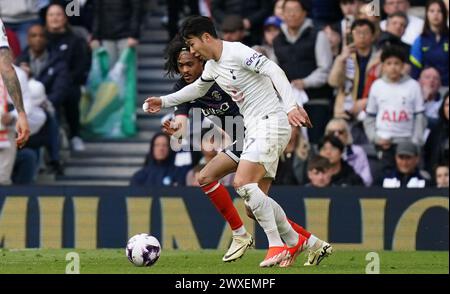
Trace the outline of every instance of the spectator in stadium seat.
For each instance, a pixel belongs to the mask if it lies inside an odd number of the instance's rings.
[[[275,2],[273,13],[273,15],[279,18],[283,21],[284,19],[283,8],[285,1],[286,0],[278,0],[276,1]]]
[[[94,3],[94,11],[93,34],[91,43],[91,47],[96,48],[101,45],[107,50],[111,67],[118,61],[123,51],[127,48],[135,48],[139,44],[140,30],[142,19],[143,9],[142,0],[96,0]]]
[[[222,23],[227,15],[240,15],[243,19],[243,25],[245,30],[250,32],[249,36],[245,39],[245,44],[249,46],[260,44],[262,39],[262,33],[263,23],[266,18],[271,15],[273,8],[273,1],[263,0],[211,0],[211,7],[213,19],[218,23],[218,27],[221,27]]]
[[[164,133],[159,133],[152,138],[149,152],[144,163],[144,167],[133,175],[130,184],[132,186],[151,186],[155,187],[174,186],[185,186],[185,174],[180,173],[178,168],[174,165],[175,155],[170,146],[170,137]]]
[[[346,46],[334,62],[328,81],[330,85],[338,89],[338,93],[334,107],[334,117],[348,120],[351,126],[352,134],[355,140],[355,144],[366,144],[367,142],[361,122],[361,117],[367,104],[368,97],[364,97],[364,91],[366,84],[367,77],[372,68],[378,64],[378,58],[374,44],[374,40],[375,28],[371,22],[367,20],[357,20],[352,24],[353,45]]]
[[[439,72],[434,68],[428,68],[421,72],[419,81],[422,91],[424,97],[425,109],[425,114],[427,118],[428,122],[428,128],[432,129],[438,124],[439,118],[439,111],[442,105],[444,98],[439,91],[441,86],[441,78]]]
[[[328,159],[330,162],[331,185],[343,187],[354,186],[363,186],[364,184],[362,179],[346,161],[344,161],[342,157],[344,152],[345,147],[343,143],[336,137],[334,135],[330,135],[323,138],[319,145],[320,155]]]
[[[245,30],[242,17],[238,15],[226,15],[222,23],[221,29],[222,35],[222,39],[229,42],[243,42],[245,37],[246,30]]]
[[[319,30],[314,27],[311,19],[307,18],[307,11],[304,6],[304,0],[286,0],[284,6],[285,23],[281,27],[281,32],[278,37],[274,40],[274,48],[280,67],[285,71],[288,78],[294,86],[301,90],[305,90],[310,99],[321,98],[329,98],[331,95],[331,89],[327,84],[327,80],[333,61],[333,55],[331,50],[331,46],[324,32]]]
[[[326,25],[323,30],[327,37],[330,43],[333,55],[333,61],[335,61],[336,57],[341,53],[342,41],[342,39],[339,28],[335,25]]]
[[[422,32],[424,24],[424,21],[420,18],[413,15],[409,15],[408,12],[410,8],[410,0],[385,0],[384,3],[383,8],[386,15],[391,15],[395,13],[400,12],[407,14],[408,18],[408,25],[405,33],[402,37],[403,42],[407,43],[411,46],[416,39]],[[380,23],[381,30],[385,31],[386,29],[387,21],[385,20]]]
[[[25,48],[27,43],[27,31],[32,25],[40,23],[39,14],[41,9],[42,9],[46,6],[37,2],[46,2],[44,1],[14,0],[0,0],[0,15],[6,27],[10,29],[15,32],[18,38],[21,49]]]
[[[407,58],[401,48],[396,46],[391,46],[383,51],[381,58],[383,65],[383,77],[375,82],[372,87],[370,92],[366,110],[367,116],[364,122],[365,131],[370,142],[374,144],[379,152],[379,158],[381,161],[383,170],[393,168],[395,154],[396,144],[403,142],[411,142],[419,146],[423,146],[423,139],[426,122],[424,102],[419,83],[408,76],[403,74],[403,68]]]
[[[46,28],[48,44],[48,49],[51,55],[57,55],[61,54],[65,61],[69,72],[71,84],[66,97],[63,101],[63,105],[70,132],[69,137],[71,144],[72,150],[79,152],[85,150],[84,143],[80,137],[80,113],[79,104],[81,97],[81,86],[85,85],[91,65],[91,55],[88,44],[81,38],[74,34],[68,24],[67,17],[63,6],[57,4],[53,4],[48,7],[46,18]]]
[[[447,92],[443,103],[439,111],[439,121],[437,124],[432,130],[424,147],[425,169],[431,173],[436,165],[447,162],[449,162],[449,96],[448,92]]]
[[[305,185],[306,187],[325,188],[331,186],[331,177],[330,170],[331,166],[330,162],[327,158],[317,155],[308,160],[308,164],[307,167],[309,183]]]
[[[13,184],[22,185],[31,184],[35,181],[38,170],[39,150],[45,143],[48,138],[48,134],[46,126],[47,117],[41,105],[45,102],[46,98],[45,89],[43,84],[33,79],[29,80],[27,73],[20,68],[15,66],[15,70],[21,87],[25,109],[28,115],[28,120],[30,128],[30,139],[23,148],[17,151],[12,177]],[[13,116],[17,117],[16,111],[13,111]]]
[[[386,172],[380,181],[376,181],[384,188],[421,188],[430,187],[430,177],[428,173],[419,169],[420,157],[420,152],[419,147],[410,142],[402,142],[397,145],[396,149],[395,162],[396,166],[394,170],[388,171]]]
[[[326,128],[325,135],[333,135],[339,139],[343,143],[345,147],[343,154],[343,158],[355,171],[363,179],[365,186],[371,186],[373,179],[367,155],[363,148],[360,146],[353,144],[353,140],[348,123],[342,119],[332,119],[328,124]]]
[[[47,48],[47,40],[44,27],[40,25],[34,25],[29,29],[28,36],[28,41],[29,47],[25,49],[22,55],[16,60],[16,64],[26,71],[30,77],[31,77],[44,84],[46,94],[48,99],[52,105],[46,105],[46,111],[49,122],[49,141],[47,145],[49,152],[51,173],[55,173],[59,175],[63,175],[63,168],[60,162],[60,149],[59,122],[61,114],[61,108],[67,98],[67,91],[70,90],[70,77],[66,62],[62,54],[57,51],[49,51]]]
[[[381,32],[380,36],[377,41],[377,46],[376,46],[378,50],[382,50],[385,46],[396,45],[403,47],[405,51],[408,55],[411,49],[411,45],[408,44],[402,41],[401,37],[405,34],[408,23],[408,17],[405,13],[401,12],[397,12],[388,16],[386,22],[386,27],[385,31]]]
[[[435,177],[435,181],[437,189],[438,188],[449,188],[449,168],[448,163],[444,164],[445,163],[438,165],[435,169],[435,174],[434,172]]]
[[[428,67],[435,67],[440,73],[443,86],[448,87],[449,85],[449,28],[446,21],[448,13],[442,0],[431,0],[427,2],[426,9],[426,18],[422,33],[415,41],[411,49],[411,53],[410,60],[413,66],[412,69],[412,76],[414,79],[418,79],[422,70]]]
[[[279,35],[282,22],[282,20],[276,16],[271,16],[265,20],[264,25],[264,39],[262,45],[255,46],[252,48],[263,54],[270,59],[276,63],[278,63],[278,61],[274,51],[273,42],[275,38]]]

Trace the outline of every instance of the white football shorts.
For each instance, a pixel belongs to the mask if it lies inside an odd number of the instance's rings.
[[[282,155],[290,140],[292,130],[288,120],[287,114],[283,112],[280,112],[257,119],[253,120],[246,124],[247,128],[245,134],[244,149],[240,159],[256,163],[263,165],[266,170],[265,178],[275,178],[278,166],[280,156]]]

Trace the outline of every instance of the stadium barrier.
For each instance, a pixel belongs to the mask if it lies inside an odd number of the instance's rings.
[[[226,249],[231,239],[231,231],[204,194],[197,188],[166,188],[68,187],[0,187],[0,248],[87,248],[124,248],[129,237],[138,233],[149,232],[160,240],[164,250]],[[346,188],[315,189],[296,187],[274,187],[270,193],[282,206],[291,219],[306,227],[316,235],[333,243],[337,250],[449,250],[449,189],[407,189],[389,190],[374,188]],[[230,189],[235,198],[235,202],[247,228],[256,238],[257,248],[265,248],[268,243],[261,228],[247,217],[242,200]]]

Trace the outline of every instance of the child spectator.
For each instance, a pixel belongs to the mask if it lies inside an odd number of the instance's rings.
[[[340,140],[333,135],[329,136],[325,136],[319,145],[320,155],[328,159],[330,163],[331,185],[343,187],[360,186],[364,185],[363,181],[360,176],[356,174],[353,168],[346,162],[342,158],[345,146]]]
[[[320,155],[316,155],[308,161],[308,168],[307,166],[309,183],[305,187],[325,188],[330,186],[331,184],[330,163],[328,159]]]
[[[374,144],[379,152],[379,156],[383,168],[393,168],[394,159],[396,144],[407,141],[411,141],[415,144],[419,146],[423,145],[423,137],[426,124],[426,119],[424,113],[424,102],[419,83],[408,76],[402,73],[407,58],[401,48],[394,46],[385,49],[381,57],[384,76],[376,81],[373,85],[370,92],[366,111],[368,115],[364,122],[365,131],[370,142]]]

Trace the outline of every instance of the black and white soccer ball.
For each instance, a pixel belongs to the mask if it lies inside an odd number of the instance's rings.
[[[161,253],[161,247],[159,241],[154,237],[148,234],[139,234],[130,238],[127,244],[126,249],[126,255],[130,262],[136,266],[141,267],[147,266],[147,267],[151,266],[155,264],[159,258]]]

